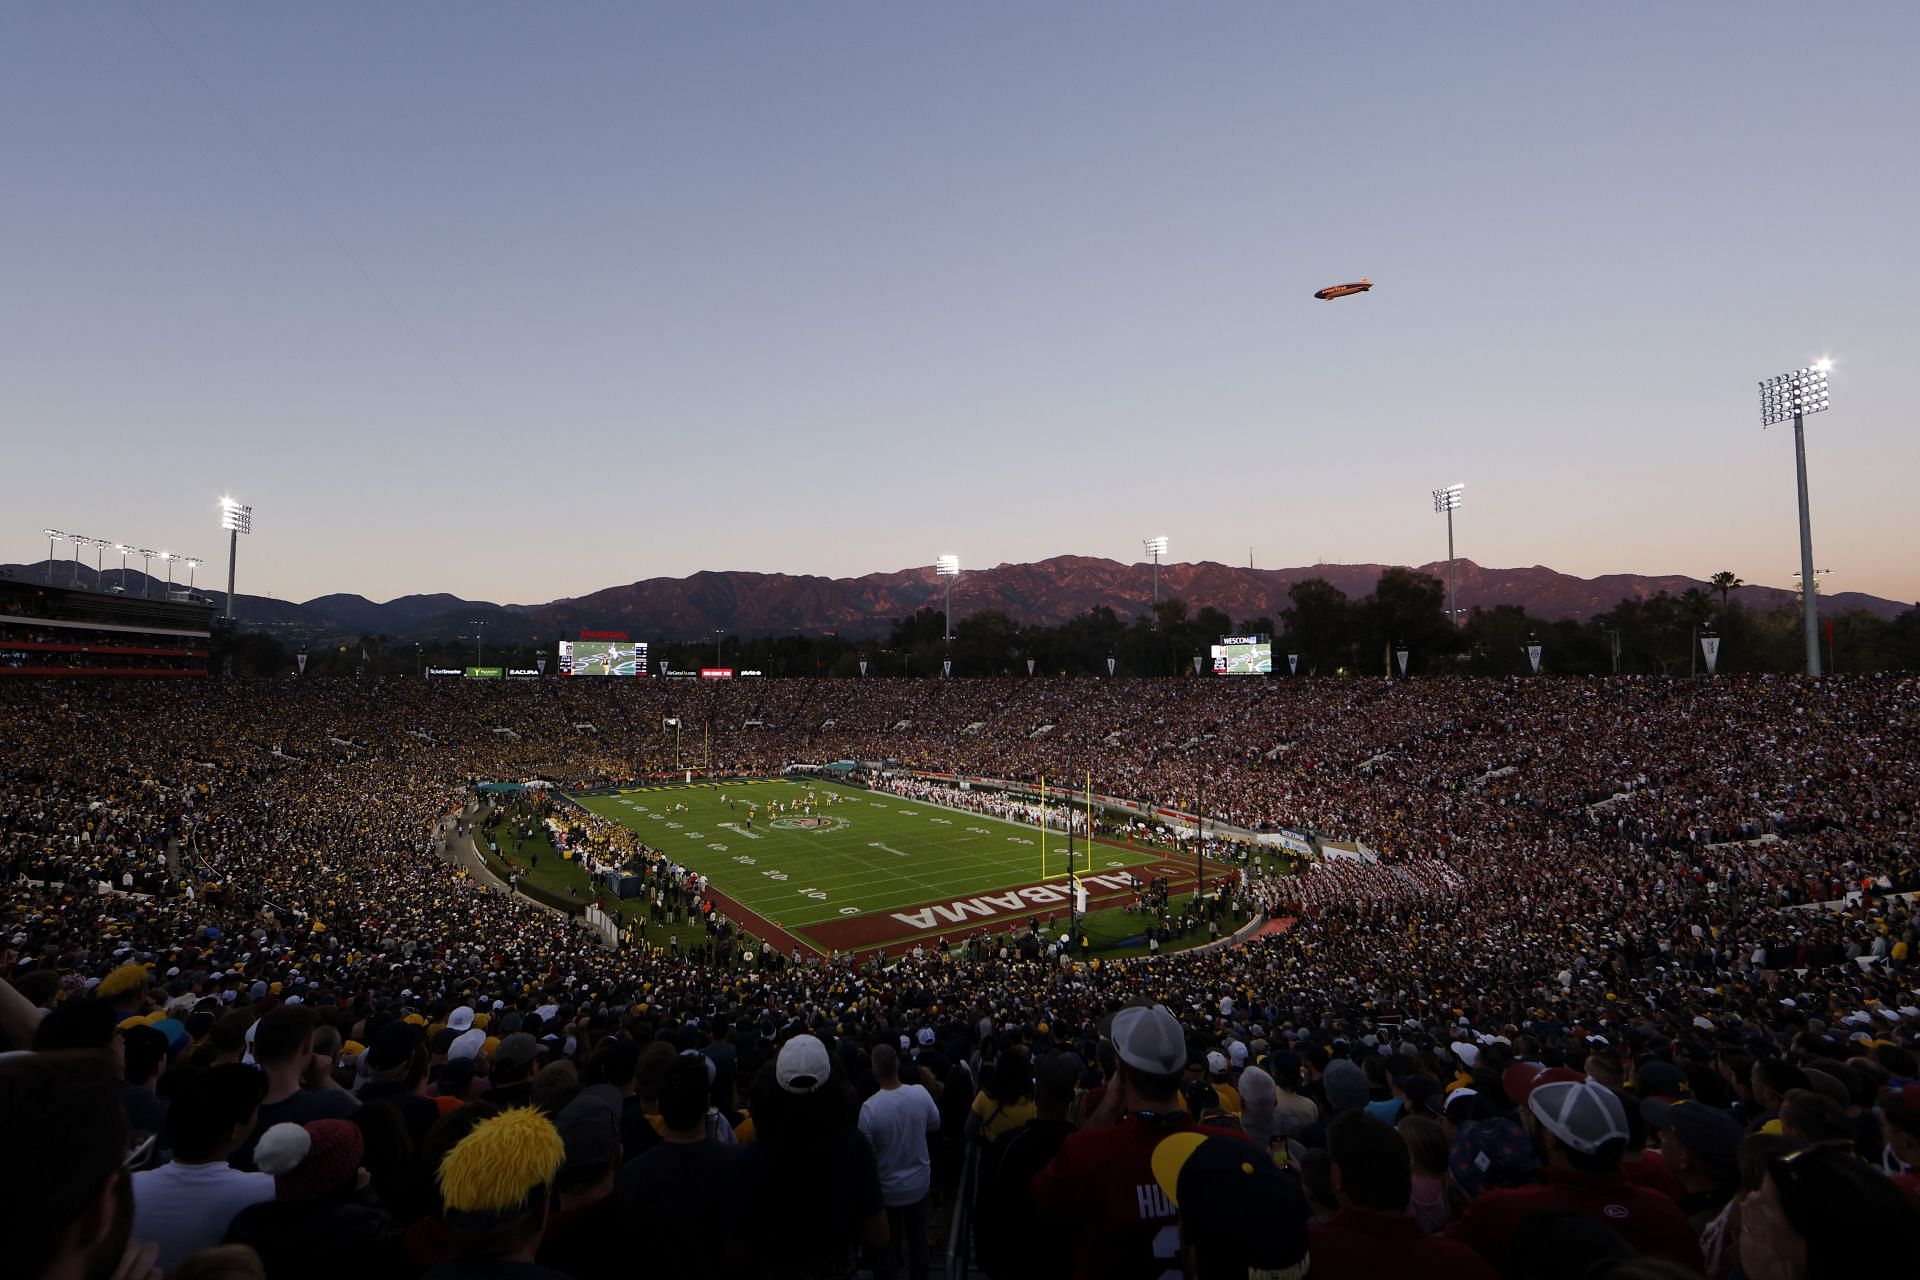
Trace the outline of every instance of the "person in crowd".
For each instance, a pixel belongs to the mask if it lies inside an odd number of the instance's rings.
[[[1034,1208],[1048,1229],[1075,1233],[1076,1274],[1084,1279],[1155,1275],[1178,1263],[1172,1247],[1180,1215],[1152,1175],[1152,1152],[1170,1132],[1196,1129],[1193,1119],[1179,1104],[1179,1088],[1188,1058],[1186,1032],[1165,1006],[1124,1008],[1113,1016],[1109,1032],[1118,1072],[1084,1128],[1068,1137],[1052,1160],[1033,1179],[1031,1192]],[[1229,1135],[1244,1143],[1244,1135]]]
[[[1296,1280],[1309,1274],[1307,1208],[1297,1183],[1281,1174],[1272,1161],[1240,1137],[1189,1129],[1164,1135],[1152,1151],[1151,1166],[1157,1189],[1179,1216],[1177,1257],[1181,1273],[1202,1280],[1256,1275],[1281,1280]]]
[[[552,1123],[562,1139],[565,1159],[554,1180],[554,1200],[536,1261],[582,1280],[592,1280],[620,1269],[632,1253],[626,1235],[632,1225],[633,1206],[614,1191],[621,1160],[616,1106],[603,1094],[584,1092],[561,1110]]]
[[[1522,1124],[1533,1141],[1546,1175],[1546,1185],[1490,1191],[1475,1198],[1464,1215],[1449,1228],[1449,1235],[1479,1251],[1502,1275],[1510,1275],[1514,1229],[1524,1216],[1540,1209],[1571,1208],[1597,1219],[1640,1251],[1700,1270],[1702,1263],[1696,1237],[1677,1204],[1663,1195],[1630,1185],[1619,1169],[1629,1135],[1622,1102],[1607,1088],[1565,1069],[1531,1071],[1516,1066],[1506,1080],[1506,1092],[1519,1107]]]
[[[901,1083],[899,1053],[888,1043],[874,1046],[869,1062],[877,1089],[860,1107],[859,1128],[873,1148],[889,1228],[890,1246],[888,1253],[875,1261],[876,1275],[886,1280],[896,1273],[895,1253],[904,1245],[911,1280],[926,1280],[929,1273],[928,1209],[931,1186],[931,1160],[927,1136],[938,1129],[941,1115],[929,1092],[919,1084]]]
[[[167,1141],[173,1157],[168,1163],[133,1175],[135,1237],[158,1245],[157,1266],[167,1272],[189,1254],[218,1245],[235,1216],[247,1206],[275,1198],[275,1181],[269,1174],[234,1170],[227,1160],[253,1131],[268,1082],[263,1073],[252,1067],[229,1063],[207,1069],[186,1081],[174,1095],[167,1119]]]
[[[1920,1210],[1882,1175],[1839,1146],[1812,1146],[1769,1160],[1760,1189],[1742,1197],[1737,1255],[1746,1280],[1821,1280],[1826,1277],[1893,1276],[1912,1271],[1915,1241],[1920,1239]]]
[[[658,1265],[674,1274],[707,1274],[727,1269],[737,1231],[730,1214],[740,1168],[741,1148],[712,1136],[707,1123],[708,1087],[706,1062],[693,1056],[678,1055],[667,1063],[657,1102],[664,1129],[655,1143],[619,1169],[614,1181],[618,1203],[653,1244]],[[585,1095],[573,1106],[593,1105]]]
[[[1738,1153],[1745,1132],[1730,1114],[1687,1099],[1673,1101],[1652,1097],[1640,1104],[1645,1121],[1658,1134],[1658,1149],[1684,1190],[1678,1202],[1697,1235],[1723,1210],[1736,1193],[1739,1184]]]
[[[548,1218],[554,1181],[565,1162],[565,1146],[552,1122],[535,1108],[519,1105],[480,1122],[447,1153],[436,1171],[451,1258],[425,1273],[429,1280],[564,1280],[563,1274],[535,1262]]]
[[[230,1158],[234,1167],[247,1171],[256,1168],[254,1147],[266,1131],[279,1124],[301,1125],[314,1120],[350,1117],[359,1103],[334,1077],[331,1060],[313,1053],[316,1018],[306,1005],[281,1005],[261,1018],[253,1036],[253,1057],[267,1079],[267,1090],[259,1105],[255,1130]]]
[[[365,1277],[396,1277],[406,1275],[397,1235],[385,1211],[361,1198],[365,1175],[362,1165],[365,1147],[359,1128],[349,1119],[321,1119],[299,1124],[284,1122],[268,1129],[255,1144],[255,1161],[260,1171],[273,1176],[275,1198],[247,1206],[231,1219],[224,1241],[251,1246],[260,1257],[270,1280],[327,1280],[349,1269]]]
[[[1347,1110],[1334,1117],[1327,1125],[1327,1151],[1332,1167],[1332,1189],[1338,1208],[1329,1221],[1311,1230],[1312,1274],[1337,1280],[1347,1276],[1356,1280],[1395,1272],[1472,1280],[1492,1280],[1495,1271],[1475,1250],[1460,1242],[1435,1236],[1407,1209],[1412,1199],[1412,1161],[1406,1144],[1392,1126],[1363,1110]]]
[[[129,1125],[118,1099],[119,1087],[113,1062],[104,1052],[75,1050],[18,1055],[0,1059],[0,1180],[0,1215],[4,1215],[7,1268],[33,1280],[94,1280],[105,1275],[121,1280],[160,1280],[157,1245],[135,1243],[131,1236],[132,1184],[122,1168],[128,1156]],[[28,1153],[61,1152],[57,1160],[34,1160]]]
[[[754,1224],[741,1261],[755,1274],[786,1278],[844,1274],[861,1250],[875,1256],[889,1249],[888,1223],[872,1148],[860,1132],[853,1091],[819,1038],[802,1032],[785,1041],[773,1062],[760,1070],[752,1091],[756,1141],[744,1148],[738,1191],[744,1221]]]
[[[1032,1120],[1037,1110],[1033,1095],[1032,1064],[1028,1049],[1023,1045],[1014,1045],[999,1053],[990,1065],[985,1085],[974,1098],[971,1115],[966,1127],[967,1134],[975,1143],[989,1143]]]
[[[1078,1062],[1061,1053],[1044,1060],[1035,1075],[1036,1118],[996,1139],[981,1153],[973,1212],[975,1255],[981,1267],[995,1280],[1036,1280],[1066,1274],[1073,1266],[1072,1242],[1062,1233],[1042,1230],[1033,1209],[1029,1191],[1035,1174],[1052,1160],[1075,1127],[1065,1118],[1075,1096],[1079,1073]]]

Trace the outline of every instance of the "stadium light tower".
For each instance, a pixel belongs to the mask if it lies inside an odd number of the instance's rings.
[[[960,573],[960,563],[958,555],[944,554],[938,557],[936,567],[936,575],[947,580],[946,594],[945,641],[950,646],[952,637],[951,614],[951,603],[953,583]]]
[[[1763,427],[1793,419],[1797,478],[1802,583],[1811,584],[1816,581],[1812,545],[1803,424],[1804,416],[1828,409],[1828,376],[1832,362],[1823,358],[1815,364],[1759,382]],[[1816,591],[1803,588],[1803,624],[1807,676],[1816,677],[1822,675],[1818,630]]]
[[[134,549],[128,544],[115,544],[113,548],[122,554],[122,576],[119,583],[119,588],[123,594],[125,590],[125,579],[127,571],[127,557]]]
[[[157,553],[150,549],[140,548],[135,553],[143,555],[143,587],[142,594],[144,598],[150,595],[150,570],[151,560]]]
[[[52,585],[53,566],[56,545],[64,536],[61,532],[47,527],[43,532],[49,539],[49,555],[47,561],[47,584]]]
[[[475,666],[478,667],[482,665],[483,629],[486,624],[484,620],[470,621],[469,625],[475,628],[476,653]]]
[[[1448,540],[1448,618],[1450,625],[1458,626],[1457,596],[1455,589],[1455,563],[1453,528],[1453,512],[1461,506],[1464,483],[1456,483],[1447,487],[1433,490],[1434,511],[1446,515]]]
[[[1158,604],[1158,585],[1159,569],[1161,557],[1167,554],[1169,541],[1165,534],[1143,540],[1143,545],[1153,564],[1153,585],[1152,596],[1154,605]]]
[[[191,592],[194,588],[195,572],[202,562],[200,559],[190,557],[185,560],[189,570],[189,579],[188,590]]]
[[[251,533],[252,508],[229,497],[222,497],[220,506],[222,511],[221,528],[230,533],[229,559],[229,572],[225,616],[230,621],[234,615],[235,572],[238,535]]]

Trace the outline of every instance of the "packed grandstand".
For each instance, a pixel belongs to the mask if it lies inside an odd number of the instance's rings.
[[[774,680],[762,682],[16,681],[0,690],[0,1168],[10,1276],[498,1277],[923,1275],[1725,1277],[1912,1275],[1920,1233],[1920,1006],[1913,891],[1920,888],[1920,680],[1907,677],[1755,678],[1679,680]],[[1192,809],[1241,833],[1311,832],[1312,854],[1235,888],[1259,929],[1189,953],[1095,960],[976,944],[755,964],[614,944],[452,854],[488,782],[543,780],[563,792],[650,778],[759,776],[847,761],[853,786],[905,772],[1030,782],[1084,772],[1099,795]]]

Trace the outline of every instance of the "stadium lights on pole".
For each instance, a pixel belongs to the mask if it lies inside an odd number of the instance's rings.
[[[162,551],[160,557],[165,565],[167,577],[165,594],[163,598],[171,600],[173,585],[172,575],[174,563],[182,558],[174,554]]]
[[[104,551],[118,546],[109,540],[96,538],[92,540],[96,551],[96,570],[95,591],[104,590],[103,565]]]
[[[194,582],[195,572],[202,562],[199,558],[187,558],[185,562],[189,570],[189,585],[188,590],[191,592],[194,588]]]
[[[71,585],[76,588],[79,586],[81,561],[81,548],[85,545],[90,545],[92,539],[84,535],[67,534],[67,538],[72,544],[74,549],[73,570]]]
[[[48,528],[43,530],[44,535],[49,538],[49,555],[47,561],[47,582],[50,587],[52,583],[53,565],[55,558],[55,550],[57,542],[62,539],[64,535],[56,530]]]
[[[125,579],[127,572],[127,557],[133,549],[129,544],[115,544],[114,549],[120,552],[122,556],[122,576],[119,583],[119,589],[123,594],[125,590]]]
[[[717,668],[721,665],[722,659],[722,649],[724,632],[723,628],[714,628],[716,650],[715,661],[715,667]]]
[[[223,497],[220,502],[222,513],[221,528],[230,533],[229,559],[229,572],[225,616],[230,621],[234,615],[235,570],[237,553],[237,539],[239,534],[251,534],[252,508],[229,497]]]
[[[150,570],[151,560],[157,553],[150,549],[144,548],[138,548],[135,553],[143,555],[143,585],[142,594],[144,598],[150,595]]]
[[[476,628],[475,638],[476,642],[476,654],[475,667],[482,666],[483,634],[483,629],[486,624],[485,621],[470,621],[470,625]]]
[[[960,563],[958,555],[944,554],[937,557],[936,570],[937,576],[947,579],[945,622],[945,641],[950,648],[952,636],[951,617],[951,604],[953,581],[960,574]]]
[[[1458,625],[1457,595],[1455,589],[1455,562],[1453,527],[1453,512],[1461,506],[1464,483],[1456,483],[1447,487],[1433,490],[1434,511],[1446,514],[1448,541],[1448,618],[1450,625]]]
[[[1143,545],[1152,562],[1153,568],[1153,580],[1152,599],[1156,606],[1158,602],[1158,573],[1161,557],[1168,552],[1169,539],[1162,535],[1143,540]]]
[[[1832,362],[1823,358],[1815,364],[1759,382],[1763,428],[1791,418],[1793,422],[1797,480],[1802,582],[1807,585],[1815,582],[1803,424],[1803,417],[1829,408],[1828,377]],[[1803,626],[1807,674],[1813,678],[1822,675],[1818,631],[1816,592],[1803,588]]]

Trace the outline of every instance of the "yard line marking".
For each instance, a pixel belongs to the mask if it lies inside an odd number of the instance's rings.
[[[880,849],[893,854],[899,857],[908,857],[908,853],[893,848],[880,842],[869,842],[868,847]]]

